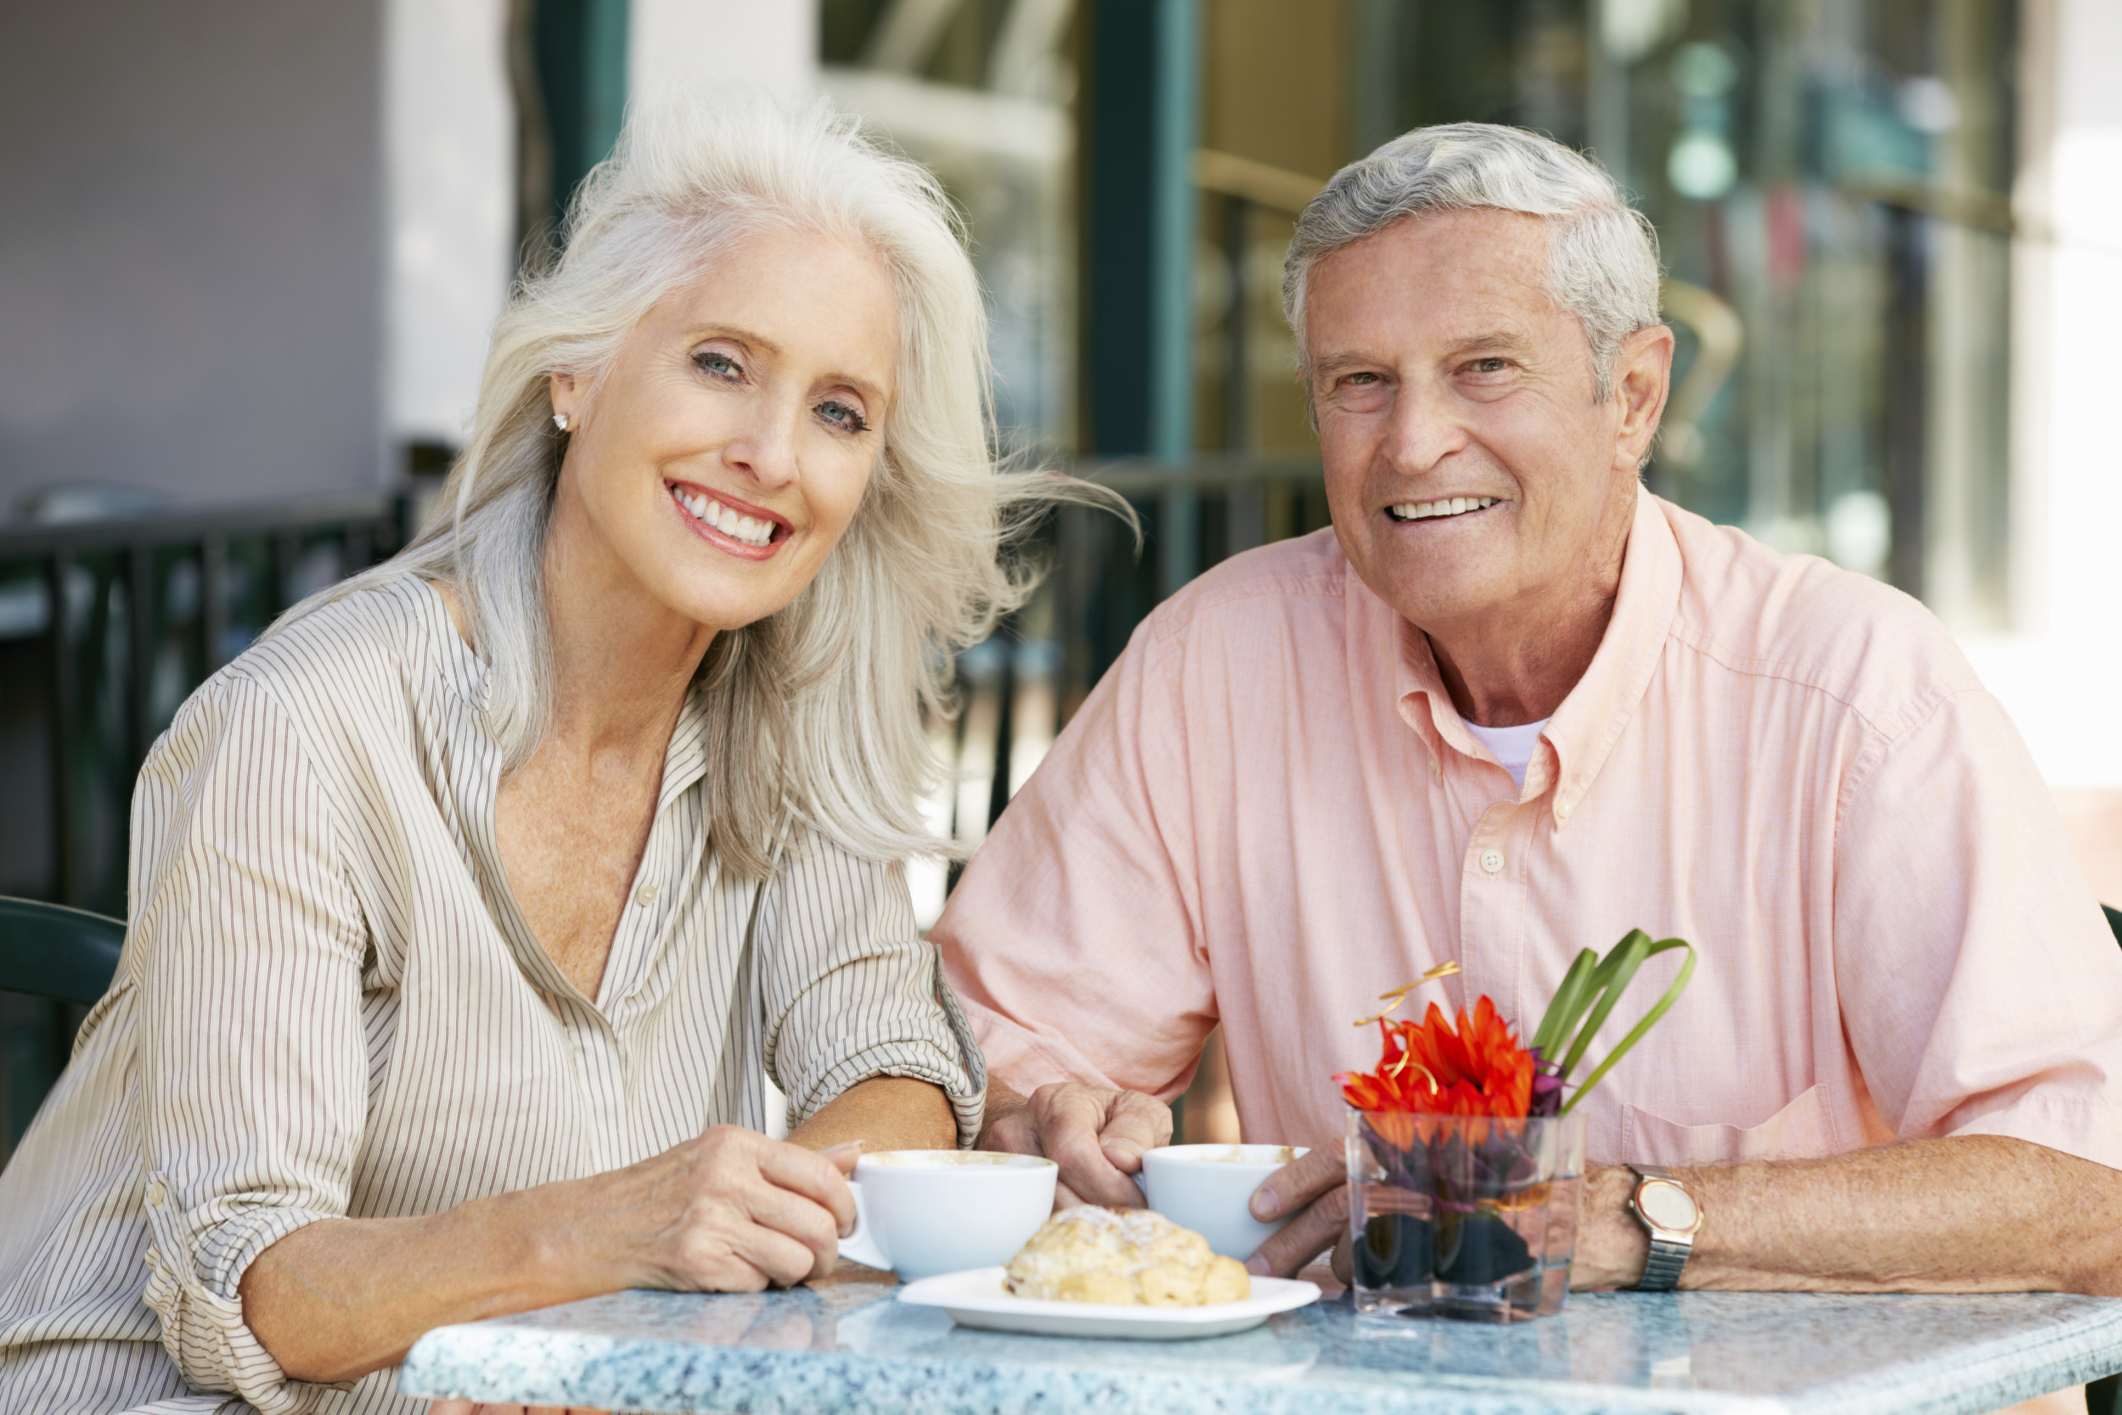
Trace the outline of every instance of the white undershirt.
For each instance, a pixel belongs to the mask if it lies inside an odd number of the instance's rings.
[[[1522,790],[1526,768],[1539,742],[1540,736],[1549,720],[1544,720],[1518,726],[1490,728],[1466,722],[1467,728],[1495,757],[1510,774],[1515,784]]]

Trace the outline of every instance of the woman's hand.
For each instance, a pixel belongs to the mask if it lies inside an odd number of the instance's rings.
[[[853,1230],[856,1209],[846,1179],[861,1151],[851,1143],[818,1153],[735,1126],[718,1126],[689,1142],[632,1167],[587,1181],[599,1190],[587,1208],[583,1240],[603,1249],[586,1256],[611,1262],[620,1287],[646,1286],[688,1291],[757,1291],[770,1286],[788,1286],[830,1273],[837,1259],[837,1238]]]

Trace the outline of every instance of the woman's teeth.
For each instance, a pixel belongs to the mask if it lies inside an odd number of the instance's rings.
[[[1477,497],[1441,499],[1436,501],[1398,504],[1389,507],[1389,513],[1395,520],[1408,521],[1457,515],[1473,510],[1484,509],[1497,503],[1498,498]]]
[[[696,519],[734,539],[751,546],[763,547],[772,540],[777,523],[743,515],[709,497],[672,485],[671,494],[681,507]]]

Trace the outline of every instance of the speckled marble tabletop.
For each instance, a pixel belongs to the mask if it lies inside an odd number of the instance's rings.
[[[956,1328],[944,1312],[896,1303],[889,1275],[854,1268],[818,1286],[771,1294],[706,1296],[632,1292],[427,1334],[401,1369],[401,1390],[412,1395],[661,1412],[706,1411],[769,1415],[1071,1415],[1075,1412],[1244,1412],[1248,1415],[1385,1415],[1389,1412],[1477,1412],[1481,1415],[1593,1415],[1598,1412],[1777,1415],[1975,1415],[2122,1368],[2122,1301],[2043,1294],[1973,1297],[1758,1294],[1576,1294],[1563,1315],[1509,1328],[1356,1314],[1344,1297],[1278,1316],[1252,1332],[1191,1342],[1154,1343],[1011,1336]]]

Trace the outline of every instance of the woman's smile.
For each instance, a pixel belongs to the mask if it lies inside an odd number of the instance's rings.
[[[669,495],[690,530],[705,540],[741,558],[767,560],[795,531],[786,519],[764,509],[692,483],[669,482]]]

